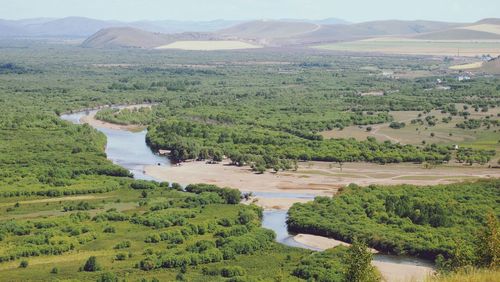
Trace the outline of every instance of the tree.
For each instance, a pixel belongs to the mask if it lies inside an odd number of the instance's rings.
[[[495,215],[491,212],[487,214],[486,222],[487,220],[486,226],[479,234],[478,238],[477,251],[477,263],[479,266],[495,268],[500,266],[500,227],[499,222]]]
[[[347,282],[365,282],[380,281],[380,277],[371,263],[373,256],[371,252],[367,248],[366,244],[354,238],[353,242],[348,251],[346,259],[347,268],[344,280]]]
[[[86,262],[84,266],[83,267],[83,271],[89,272],[93,272],[98,271],[101,269],[97,261],[95,256],[91,256]]]

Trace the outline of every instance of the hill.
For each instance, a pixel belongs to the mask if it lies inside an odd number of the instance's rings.
[[[66,17],[68,18],[59,19],[39,24],[30,24],[25,27],[29,34],[39,36],[51,36],[74,37],[86,37],[91,35],[101,29],[113,26],[125,25],[119,22],[97,20],[81,17]]]
[[[287,42],[283,42],[283,44],[312,44],[356,40],[384,36],[404,35],[405,36],[412,35],[434,31],[443,30],[452,27],[457,26],[458,24],[442,22],[422,21],[404,21],[393,20],[389,21],[379,21],[369,22],[347,25],[324,25],[315,31],[288,39]]]
[[[91,36],[82,43],[82,47],[103,48],[129,47],[142,48],[151,48],[169,43],[169,39],[167,36],[157,33],[153,33],[129,27],[125,27],[121,28],[111,28],[103,29]]]
[[[48,37],[71,38],[84,38],[88,37],[102,29],[116,27],[131,27],[151,32],[171,33],[190,32],[211,32],[229,27],[241,22],[238,21],[215,20],[211,21],[144,21],[128,22],[99,20],[82,17],[69,17],[60,19],[46,18],[40,18],[17,20],[0,20],[0,37]]]
[[[261,46],[273,47],[296,46],[305,46],[354,41],[377,38],[395,38],[425,40],[500,40],[500,25],[495,25],[495,19],[489,19],[470,24],[427,21],[404,21],[398,20],[376,21],[352,24],[345,24],[341,21],[334,19],[327,19],[322,22],[338,24],[322,24],[318,21],[296,20],[262,20],[239,23],[231,27],[212,32],[199,33],[199,32],[159,34],[148,32],[152,29],[159,33],[163,29],[168,29],[167,22],[162,22],[163,27],[156,22],[136,22],[135,25],[143,26],[144,28],[125,31],[121,29],[108,29],[99,32],[84,43],[84,46],[115,47],[119,46],[126,47],[152,48],[165,45],[176,41],[211,40],[239,41]],[[212,28],[229,24],[225,21],[211,23]],[[177,25],[173,22],[170,30],[175,30]],[[95,23],[95,27],[102,23]],[[194,28],[197,24],[191,23]]]
[[[154,33],[130,27],[121,27],[117,28],[109,28],[103,29],[91,36],[82,43],[82,47],[99,48],[117,48],[121,47],[130,48],[139,48],[150,49],[168,44],[180,40],[211,40],[216,39],[212,34],[206,33],[190,33],[170,34]]]
[[[433,40],[496,40],[500,39],[500,25],[488,24],[480,24],[476,25],[465,26],[436,32],[427,33],[413,37],[416,39]]]
[[[218,34],[225,36],[254,40],[269,40],[279,38],[286,38],[312,32],[320,28],[321,26],[317,24],[305,22],[285,21],[276,21],[263,20],[259,21],[253,21],[237,25],[230,28],[219,31]]]
[[[475,23],[477,24],[489,24],[500,25],[500,18],[489,18],[481,20],[477,22]]]

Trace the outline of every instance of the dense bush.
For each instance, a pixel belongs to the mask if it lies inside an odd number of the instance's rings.
[[[349,242],[356,236],[365,241],[372,247],[384,252],[415,255],[423,258],[434,259],[440,254],[446,258],[451,256],[457,239],[461,241],[466,249],[472,249],[475,243],[474,235],[483,223],[484,217],[488,210],[495,210],[496,216],[500,215],[497,200],[500,196],[500,180],[484,180],[457,184],[420,187],[408,185],[403,185],[391,187],[377,186],[371,186],[363,188],[352,185],[348,187],[341,193],[333,198],[317,197],[314,202],[303,204],[296,204],[289,210],[288,227],[291,231],[299,233],[308,233],[330,237]]]
[[[190,184],[185,189],[186,191],[192,193],[201,194],[204,192],[213,192],[217,193],[220,197],[224,199],[226,204],[238,204],[241,200],[242,196],[240,191],[236,189],[226,188],[221,188],[215,185],[205,184]]]

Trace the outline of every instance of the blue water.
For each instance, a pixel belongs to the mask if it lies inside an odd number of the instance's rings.
[[[140,132],[135,132],[96,127],[96,129],[105,134],[107,138],[106,152],[107,158],[111,160],[114,163],[127,169],[133,174],[135,179],[150,180],[156,180],[152,177],[144,174],[144,167],[150,165],[156,165],[167,166],[172,165],[167,157],[160,156],[154,153],[147,145],[145,141],[147,130],[144,130]],[[96,110],[88,111],[62,115],[61,118],[76,124],[81,124],[80,119],[85,116],[96,112]]]

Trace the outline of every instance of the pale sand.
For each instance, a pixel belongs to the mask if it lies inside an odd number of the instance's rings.
[[[134,131],[140,131],[146,128],[146,126],[132,125],[123,125],[102,121],[95,118],[96,111],[92,111],[87,115],[82,117],[80,120],[81,123],[88,124],[94,127],[106,128],[115,130]],[[132,105],[119,108],[121,109],[147,108],[151,108],[153,104],[140,104],[136,105]]]
[[[223,187],[229,187],[236,188],[244,192],[262,192],[285,193],[307,193],[317,195],[334,195],[340,186],[322,176],[317,177],[312,181],[307,177],[303,177],[286,172],[274,174],[274,173],[255,174],[249,167],[238,167],[229,165],[228,161],[218,164],[207,164],[203,161],[199,162],[188,162],[184,163],[180,166],[146,166],[145,169],[146,174],[164,181],[176,182],[185,185],[197,183],[203,183],[214,184]]]
[[[231,50],[246,49],[251,49],[260,48],[263,46],[260,46],[240,41],[218,40],[212,41],[177,41],[170,44],[157,47],[155,49],[161,50],[166,49],[194,50],[203,51]]]
[[[430,185],[451,183],[471,179],[500,177],[500,170],[481,167],[458,166],[453,164],[440,166],[432,169],[425,169],[422,165],[414,164],[394,164],[382,165],[367,163],[345,163],[341,172],[337,164],[318,162],[300,163],[298,171],[292,171],[280,172],[276,174],[269,172],[260,175],[256,174],[248,167],[229,166],[227,160],[220,164],[205,164],[205,162],[190,162],[184,163],[180,166],[149,166],[145,167],[146,174],[164,181],[177,182],[184,185],[195,183],[205,183],[214,184],[219,186],[236,188],[245,192],[303,193],[315,195],[330,196],[334,195],[340,187],[353,183],[364,186],[372,184],[391,185],[403,184]]]
[[[288,210],[295,203],[305,203],[310,201],[313,199],[293,198],[272,198],[258,197],[254,197],[246,201],[241,202],[244,204],[254,204],[261,207],[266,210]]]
[[[432,267],[426,266],[415,265],[407,264],[403,264],[388,262],[376,261],[372,261],[372,264],[379,270],[385,281],[392,282],[407,282],[409,281],[414,282],[421,281],[425,281],[435,273],[435,271]]]
[[[310,247],[321,250],[324,250],[336,247],[337,246],[344,246],[349,247],[351,244],[341,241],[326,237],[307,234],[299,234],[293,237],[293,239],[297,242]],[[378,251],[374,249],[370,249],[370,250],[373,254],[378,253]]]
[[[424,281],[434,273],[433,267],[398,263],[377,260],[373,260],[372,263],[381,273],[385,281],[394,282],[405,281],[403,282],[412,281]],[[340,241],[320,236],[304,234],[299,234],[294,236],[294,240],[306,246],[321,250],[325,250],[331,248],[342,245],[345,246],[350,246],[350,244]],[[369,249],[373,253],[379,253],[374,249]]]

